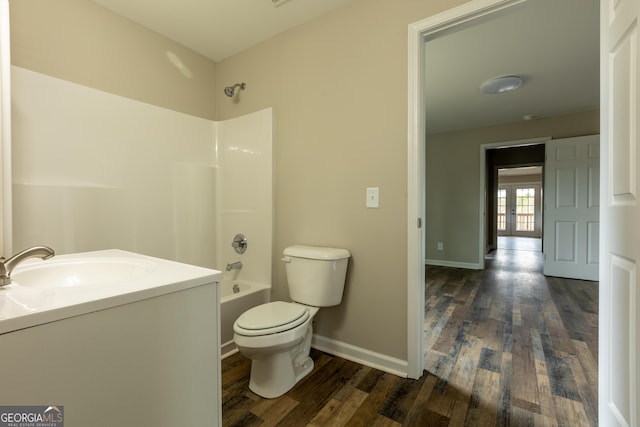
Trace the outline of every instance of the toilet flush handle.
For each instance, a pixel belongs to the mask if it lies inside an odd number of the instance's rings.
[[[291,261],[292,261],[290,257],[284,256],[286,257],[284,257],[280,260],[286,263],[291,263]]]

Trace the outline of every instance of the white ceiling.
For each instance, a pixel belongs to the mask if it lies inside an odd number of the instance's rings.
[[[520,121],[525,114],[539,118],[597,109],[599,104],[599,17],[599,0],[529,0],[522,5],[513,7],[501,16],[425,43],[427,133],[436,133]],[[352,0],[287,0],[274,7],[271,0],[92,0],[217,62],[280,33],[347,4]],[[518,91],[497,95],[484,95],[479,92],[479,85],[490,78],[514,74],[521,75],[526,82]],[[424,17],[416,16],[416,21]]]
[[[571,113],[599,109],[599,0],[530,0],[523,4],[512,7],[510,12],[488,21],[425,43],[427,118],[427,133],[438,133],[519,121],[526,115],[542,118]],[[506,75],[519,75],[525,79],[525,84],[516,91],[493,95],[482,94],[478,88],[485,80]]]
[[[173,40],[216,62],[233,55],[271,37],[322,15],[347,3],[352,0],[293,0],[281,1],[278,6],[274,6],[271,0],[91,0],[96,3]]]

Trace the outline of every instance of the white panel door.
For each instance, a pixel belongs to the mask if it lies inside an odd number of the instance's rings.
[[[637,337],[640,330],[639,298],[640,222],[640,213],[638,171],[640,147],[637,122],[640,90],[638,23],[640,0],[601,0],[601,131],[602,135],[601,158],[601,257],[599,306],[599,426],[640,426],[638,386],[640,381],[640,341]]]
[[[543,247],[544,255],[544,274],[548,275],[587,280],[598,280],[599,268],[599,172],[600,168],[599,147],[599,135],[553,140],[546,142],[544,237]]]

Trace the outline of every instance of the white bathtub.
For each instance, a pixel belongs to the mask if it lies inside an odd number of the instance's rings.
[[[265,284],[261,284],[237,280],[226,279],[221,282],[221,340],[222,346],[221,351],[222,359],[236,352],[236,347],[233,341],[233,325],[236,319],[245,311],[256,306],[270,301],[270,286]]]

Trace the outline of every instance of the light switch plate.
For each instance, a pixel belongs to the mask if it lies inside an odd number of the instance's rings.
[[[373,187],[371,188],[367,188],[366,191],[366,207],[369,208],[379,208],[379,188],[377,187]]]

